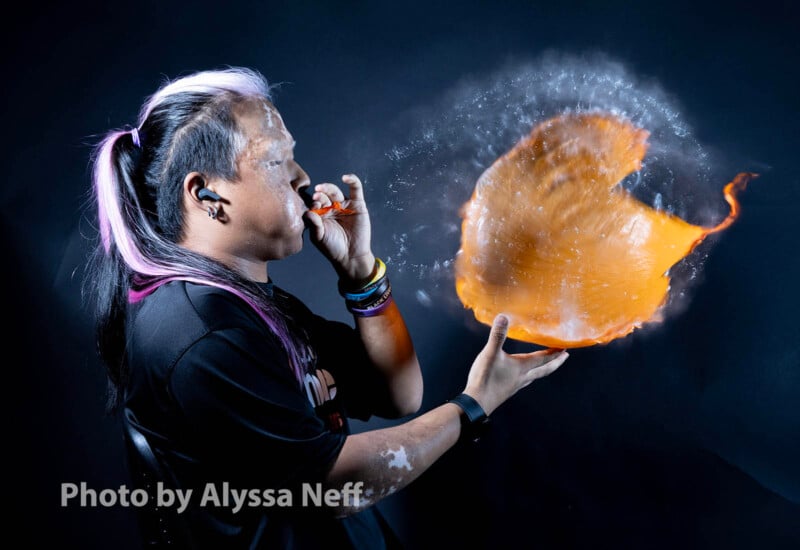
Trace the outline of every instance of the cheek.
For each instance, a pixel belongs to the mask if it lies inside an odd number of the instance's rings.
[[[298,194],[293,190],[289,184],[284,183],[275,194],[284,212],[292,216],[299,216],[302,214],[301,210],[302,200]]]
[[[273,203],[273,207],[280,212],[281,224],[293,233],[300,227],[304,227],[302,216],[302,202],[297,194],[292,190],[283,189],[274,196]]]

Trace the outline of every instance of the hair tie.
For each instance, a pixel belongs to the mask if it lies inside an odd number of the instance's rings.
[[[141,148],[141,143],[138,128],[134,127],[130,132],[132,137],[133,142],[136,147]]]

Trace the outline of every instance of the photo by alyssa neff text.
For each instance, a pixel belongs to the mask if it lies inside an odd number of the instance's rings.
[[[158,482],[155,487],[154,504],[159,507],[175,508],[178,513],[184,512],[196,499],[200,507],[210,506],[231,508],[232,513],[237,513],[245,507],[291,507],[298,504],[302,507],[359,507],[363,496],[364,482],[347,482],[341,490],[331,489],[323,490],[322,484],[302,483],[299,498],[289,489],[233,489],[227,481],[220,484],[207,483],[201,492],[190,489],[174,489],[165,486],[162,482]],[[89,487],[86,482],[61,484],[61,506],[96,507],[144,507],[151,503],[151,498],[144,489],[130,489],[124,484],[115,489],[109,488],[98,490]]]

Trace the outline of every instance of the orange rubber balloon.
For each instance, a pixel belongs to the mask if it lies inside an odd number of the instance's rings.
[[[501,311],[509,316],[509,337],[554,348],[574,348],[609,342],[628,334],[645,323],[660,320],[660,311],[667,300],[670,284],[669,269],[686,256],[708,235],[730,226],[740,211],[735,196],[755,174],[741,173],[724,188],[724,195],[731,208],[729,216],[716,227],[700,227],[641,203],[618,184],[626,175],[639,170],[647,149],[648,132],[615,115],[604,113],[564,114],[545,121],[480,176],[471,199],[462,207],[462,241],[455,261],[456,291],[464,307],[472,309],[477,320],[489,326]]]

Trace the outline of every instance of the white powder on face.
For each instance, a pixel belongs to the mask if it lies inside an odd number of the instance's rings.
[[[274,128],[273,110],[266,102],[262,102],[262,106],[266,117],[267,126],[270,128]]]
[[[290,142],[294,140],[287,130],[280,114],[276,109],[266,102],[262,102],[267,128],[278,131],[281,134],[282,138]]]

